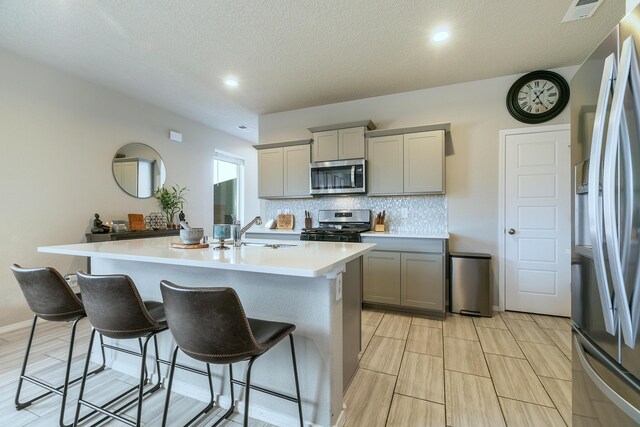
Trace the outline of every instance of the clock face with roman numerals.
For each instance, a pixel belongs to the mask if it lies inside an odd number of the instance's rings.
[[[535,71],[518,79],[512,86],[507,96],[507,107],[512,116],[521,122],[534,124],[543,122],[551,119],[556,116],[566,107],[569,97],[569,87],[565,79],[556,73],[549,71]]]

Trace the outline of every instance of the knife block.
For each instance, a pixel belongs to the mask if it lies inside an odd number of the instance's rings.
[[[304,224],[304,228],[307,229],[313,228],[312,227],[312,218],[305,218]]]
[[[385,224],[375,224],[374,227],[374,232],[384,232],[385,230]]]

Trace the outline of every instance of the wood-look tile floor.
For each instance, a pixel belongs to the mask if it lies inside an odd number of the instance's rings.
[[[364,310],[362,318],[362,349],[360,366],[346,393],[347,426],[392,426],[396,427],[463,426],[571,426],[570,319],[510,312],[497,314],[491,319],[480,319],[451,315],[442,321],[401,314]],[[13,400],[28,332],[26,328],[0,334],[0,420],[5,426],[20,427],[57,426],[59,397],[51,395],[20,411],[15,410]],[[70,327],[61,323],[40,322],[30,361],[30,372],[56,384],[63,373]],[[113,371],[102,373],[100,386],[88,387],[89,396],[99,397],[103,394],[135,384],[136,379]],[[176,394],[172,399],[169,425],[183,425],[190,417],[190,413],[203,403]],[[165,393],[162,389],[145,400],[142,423],[146,426],[160,426]],[[88,345],[89,327],[87,321],[81,322],[77,338],[72,377],[77,376],[82,368],[83,352]],[[70,389],[66,421],[72,422],[78,388],[77,384]],[[196,422],[194,426],[210,425],[219,409],[215,409],[201,422]],[[243,420],[237,415],[221,426],[237,427]],[[25,382],[25,399],[40,390]],[[266,427],[270,425],[252,419],[251,427]],[[116,426],[122,423],[113,421],[102,425]]]
[[[360,366],[345,396],[348,414],[347,426],[457,427],[506,426],[512,427],[535,426],[571,426],[571,336],[570,319],[511,312],[499,313],[490,319],[449,315],[444,321],[364,309],[362,319],[363,327]]]

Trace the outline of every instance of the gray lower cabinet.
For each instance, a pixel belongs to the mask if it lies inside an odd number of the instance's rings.
[[[435,239],[399,239],[386,238],[366,237],[362,240],[366,243],[376,243],[381,250],[374,250],[363,256],[363,302],[372,306],[381,305],[412,311],[429,312],[434,314],[443,315],[445,310],[445,295],[447,280],[445,258],[447,251],[447,241]]]
[[[444,311],[444,299],[443,256],[438,254],[402,253],[400,257],[401,269],[401,280],[400,303],[402,306],[426,309],[437,311]]]
[[[377,251],[371,251],[363,256],[363,301],[368,302],[397,305],[401,304],[401,284],[400,253],[395,252]]]

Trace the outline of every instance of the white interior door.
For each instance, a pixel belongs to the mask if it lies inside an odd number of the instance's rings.
[[[535,132],[506,135],[505,144],[505,253],[506,309],[511,310],[563,316],[570,316],[571,291],[570,274],[571,248],[570,177],[570,132],[566,130],[548,132]]]

